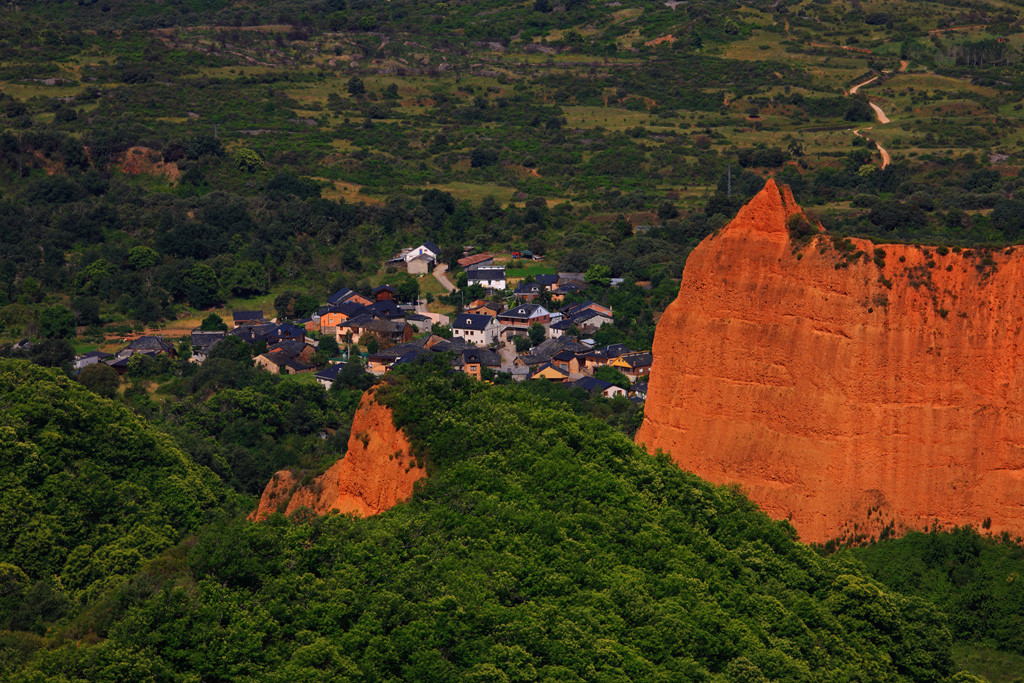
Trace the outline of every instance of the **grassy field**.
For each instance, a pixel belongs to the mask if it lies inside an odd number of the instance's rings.
[[[510,203],[516,191],[514,188],[495,184],[460,182],[451,182],[440,184],[427,184],[423,189],[435,189],[449,193],[458,200],[468,200],[478,205],[486,196],[493,196],[502,206]]]
[[[961,644],[953,646],[953,657],[958,666],[965,670],[985,678],[992,683],[1015,683],[1024,681],[1024,657],[1013,653],[999,651],[979,644],[972,644],[966,645]]]
[[[370,204],[382,205],[384,203],[383,199],[369,195],[363,193],[363,186],[358,184],[340,180],[332,180],[320,177],[314,177],[313,179],[319,181],[328,183],[328,186],[323,189],[321,196],[327,199],[338,201],[339,199],[349,202],[364,202]]]
[[[585,106],[563,106],[568,126],[575,128],[595,128],[600,127],[612,131],[618,131],[642,125],[647,126],[665,125],[667,127],[676,127],[673,125],[659,124],[659,120],[648,113],[628,110],[615,107]]]

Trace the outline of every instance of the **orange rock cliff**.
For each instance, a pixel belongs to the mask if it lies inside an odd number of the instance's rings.
[[[856,238],[839,244],[823,233],[794,241],[786,219],[802,212],[789,191],[770,181],[727,227],[704,240],[687,260],[679,294],[658,323],[644,421],[636,439],[652,452],[661,448],[685,469],[715,483],[736,483],[772,517],[790,520],[804,541],[817,542],[860,534],[874,535],[889,524],[895,530],[969,524],[1024,535],[1024,250],[983,253],[899,245],[877,245]]]
[[[279,510],[289,515],[301,508],[307,508],[319,516],[334,511],[370,516],[377,515],[412,496],[414,483],[426,475],[425,471],[415,465],[411,445],[403,433],[393,425],[392,410],[374,400],[373,389],[364,394],[353,419],[346,455],[309,484],[303,486],[291,471],[283,470],[276,473],[265,488],[258,507],[248,518],[254,521],[262,521]]]

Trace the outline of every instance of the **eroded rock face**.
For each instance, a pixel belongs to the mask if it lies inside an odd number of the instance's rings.
[[[401,431],[394,426],[390,409],[374,401],[372,389],[362,397],[354,417],[346,455],[313,481],[304,486],[288,469],[277,472],[265,488],[258,507],[248,518],[259,522],[280,510],[289,515],[301,508],[307,508],[316,514],[326,514],[332,511],[370,516],[378,514],[409,498],[412,494],[414,483],[426,475],[425,470],[416,466],[409,441]]]
[[[645,419],[636,439],[650,450],[663,449],[682,467],[716,483],[736,483],[771,516],[792,521],[803,540],[817,542],[862,533],[872,536],[891,523],[896,529],[991,523],[991,531],[1024,534],[1024,250],[979,254],[850,240],[845,249],[823,234],[795,244],[786,225],[787,217],[802,213],[789,192],[770,181],[726,228],[702,242],[687,260],[679,295],[658,323]]]

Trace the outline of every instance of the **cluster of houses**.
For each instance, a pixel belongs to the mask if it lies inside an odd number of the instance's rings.
[[[563,383],[606,396],[626,395],[641,401],[646,395],[646,379],[652,363],[652,353],[633,351],[621,345],[598,347],[588,337],[601,327],[614,322],[613,310],[591,300],[550,309],[539,301],[560,303],[566,295],[579,293],[586,286],[581,272],[540,275],[515,287],[508,308],[503,297],[475,300],[453,318],[399,303],[396,289],[385,283],[366,295],[344,287],[328,297],[327,302],[308,318],[292,323],[267,320],[262,311],[233,311],[231,330],[208,331],[197,328],[191,332],[191,361],[203,363],[215,345],[230,335],[238,338],[253,348],[255,365],[275,374],[315,373],[313,358],[319,342],[306,336],[311,332],[333,336],[341,346],[376,338],[375,349],[366,356],[366,370],[379,376],[396,366],[445,351],[456,368],[479,379],[489,371],[509,373],[514,380],[539,379]],[[95,351],[75,358],[75,370],[101,361],[123,374],[134,354],[175,356],[175,347],[160,337],[143,335],[112,355]],[[481,254],[459,260],[470,282],[507,296],[505,268],[493,265],[493,256]],[[388,264],[406,264],[409,273],[430,273],[441,252],[435,244],[427,242],[415,248],[401,250]],[[605,366],[615,368],[633,383],[630,391],[593,376],[596,369]],[[337,363],[315,374],[318,381],[328,388],[344,366]],[[452,339],[434,335],[434,325],[451,326]],[[523,339],[539,339],[528,351],[517,353]]]
[[[435,323],[448,324],[449,316],[425,311],[417,312],[414,306],[397,304],[397,290],[386,284],[375,288],[368,297],[345,287],[329,296],[326,304],[311,316],[297,323],[309,331],[316,331],[323,335],[334,335],[338,343],[351,343],[368,334],[377,338],[382,345],[408,342],[417,334],[430,331]]]
[[[237,337],[253,348],[262,351],[253,359],[256,365],[274,374],[291,374],[315,371],[312,358],[316,351],[317,342],[307,339],[305,328],[287,323],[279,323],[266,320],[262,311],[233,311],[234,328],[230,330],[207,331],[197,328],[190,333],[191,354],[190,360],[200,364],[205,361],[214,345],[229,336]],[[176,357],[176,351],[173,345],[162,337],[147,335],[132,340],[122,349],[112,354],[96,351],[76,356],[72,366],[76,372],[90,365],[102,362],[113,368],[121,375],[127,371],[132,357],[138,354],[151,357],[165,356]]]

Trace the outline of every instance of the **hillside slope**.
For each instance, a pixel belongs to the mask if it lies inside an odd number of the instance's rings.
[[[865,240],[834,241],[805,228],[803,242],[792,237],[786,221],[802,212],[790,193],[769,182],[726,228],[706,240],[689,256],[678,297],[658,323],[645,421],[636,439],[650,450],[663,449],[682,467],[717,483],[738,483],[771,516],[791,521],[804,540],[822,542],[838,537],[878,533],[884,529],[990,523],[993,531],[1024,532],[1024,367],[1020,362],[1024,341],[1023,258],[1012,250],[988,254],[904,245],[875,245]]]
[[[59,372],[20,361],[0,360],[0,580],[0,628],[42,631],[46,622],[61,616],[70,601],[88,601],[136,573],[144,563],[179,541],[187,531],[194,530],[228,497],[227,489],[211,472],[189,460],[172,441],[123,406],[97,396]]]
[[[664,459],[650,458],[623,435],[596,420],[579,417],[515,388],[486,387],[440,364],[410,369],[379,394],[432,472],[409,501],[371,519],[332,514],[299,524],[277,515],[261,525],[240,520],[206,529],[188,555],[188,569],[180,578],[170,577],[167,590],[127,596],[131,608],[102,644],[40,652],[31,667],[45,675],[89,679],[110,671],[166,678],[300,680],[706,680],[717,674],[725,680],[941,680],[951,673],[948,630],[928,603],[888,593],[854,567],[821,557],[795,541],[789,525],[773,522],[742,496],[706,484]]]

